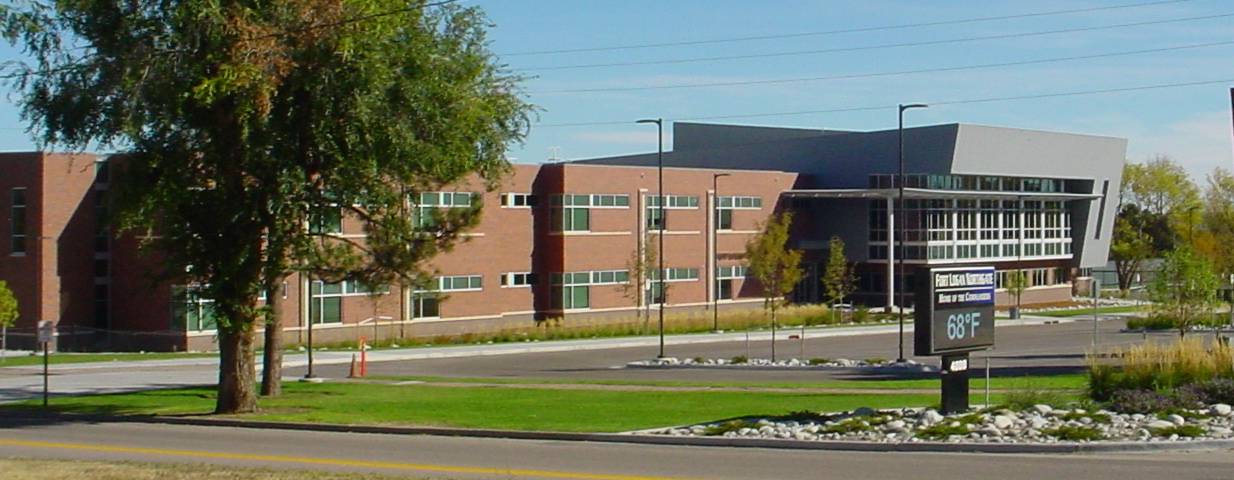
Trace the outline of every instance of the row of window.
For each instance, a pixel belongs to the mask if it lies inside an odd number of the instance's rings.
[[[1054,285],[1066,284],[1070,282],[1069,273],[1069,269],[1063,268],[1034,268],[1032,269],[1024,269],[1018,270],[1026,275],[1027,283],[1027,287],[1047,286]],[[1005,288],[1009,278],[1016,270],[1001,270],[996,272],[995,279],[995,288],[1000,289]]]
[[[1061,179],[971,175],[927,174],[910,174],[904,176],[906,188],[917,188],[949,190],[1020,192],[1044,192],[1049,193],[1069,191],[1067,181]],[[896,175],[888,174],[874,174],[869,177],[870,188],[896,188]]]
[[[590,307],[590,287],[628,283],[630,279],[628,270],[599,270],[552,274],[551,304],[555,309],[581,309]],[[373,287],[357,281],[345,281],[334,283],[315,281],[310,284],[310,296],[308,317],[313,324],[342,323],[343,297],[390,293],[388,287]],[[174,326],[191,331],[213,330],[217,325],[213,300],[199,295],[196,288],[177,287],[173,292],[172,313]],[[482,279],[480,275],[438,276],[434,281],[435,290],[429,291],[416,291],[413,296],[413,318],[433,318],[439,316],[441,298],[436,295],[442,292],[461,291],[477,291],[482,289]],[[717,287],[721,298],[729,298],[733,279],[745,276],[748,272],[748,266],[726,266],[719,269]],[[536,282],[535,274],[524,272],[514,272],[501,275],[502,286],[530,286]],[[697,268],[667,268],[665,276],[668,282],[697,280],[699,275]],[[652,303],[658,302],[663,294],[662,282],[653,278],[646,294]],[[102,285],[105,294],[107,285]],[[264,293],[260,299],[265,300]]]

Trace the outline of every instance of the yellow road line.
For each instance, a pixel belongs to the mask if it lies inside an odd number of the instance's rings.
[[[10,446],[85,451],[139,454],[214,459],[261,461],[298,464],[372,468],[383,469],[465,474],[495,475],[519,477],[536,477],[578,480],[667,480],[667,477],[658,477],[612,474],[601,474],[529,469],[510,469],[392,462],[271,455],[213,452],[171,449],[116,446],[91,444],[4,439],[0,437],[0,446]]]

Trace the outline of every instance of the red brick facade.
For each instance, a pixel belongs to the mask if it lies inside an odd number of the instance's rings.
[[[433,337],[528,327],[546,319],[559,319],[563,325],[604,323],[633,317],[648,295],[622,290],[621,284],[638,282],[628,269],[632,258],[648,243],[659,244],[661,231],[648,225],[656,211],[657,168],[584,164],[516,165],[495,191],[485,191],[477,180],[439,189],[483,202],[481,220],[453,250],[433,260],[436,275],[452,278],[434,306],[431,293],[394,290],[373,296],[341,286],[315,286],[308,277],[292,276],[274,300],[283,302],[282,323],[288,342],[306,342],[306,323],[312,315],[325,323],[314,323],[314,340],[325,343],[353,340],[359,336]],[[154,280],[159,255],[140,249],[136,238],[96,235],[106,204],[97,200],[108,187],[106,175],[96,176],[96,156],[12,152],[0,155],[0,213],[0,279],[6,280],[17,295],[21,314],[13,344],[29,346],[37,320],[58,321],[60,349],[209,349],[216,340],[209,324],[195,324],[186,309],[205,313],[207,306],[175,299],[176,286]],[[727,297],[718,299],[721,309],[760,305],[758,285],[741,275],[745,244],[773,211],[786,208],[780,193],[798,186],[798,174],[774,171],[665,168],[666,228],[663,234],[665,268],[669,271],[667,306],[674,309],[707,308],[718,293],[715,279],[722,270]],[[14,189],[24,189],[26,252],[12,252]],[[724,229],[716,225],[714,183],[725,200]],[[339,235],[361,237],[360,223],[344,217]],[[1046,302],[1070,297],[1067,291],[1041,292]],[[317,296],[314,292],[333,288],[340,293]],[[806,220],[796,230],[810,229]]]

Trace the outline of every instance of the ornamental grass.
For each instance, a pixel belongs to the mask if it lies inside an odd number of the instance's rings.
[[[1171,394],[1182,387],[1222,380],[1234,379],[1234,350],[1228,343],[1197,338],[1188,338],[1168,343],[1149,342],[1123,348],[1116,347],[1108,351],[1107,355],[1089,355],[1089,396],[1095,400],[1104,401],[1110,400],[1117,392],[1130,390],[1149,391]]]

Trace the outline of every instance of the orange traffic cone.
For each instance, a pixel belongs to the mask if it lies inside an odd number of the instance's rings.
[[[356,378],[356,356],[353,354],[351,361],[349,373],[348,378]]]

